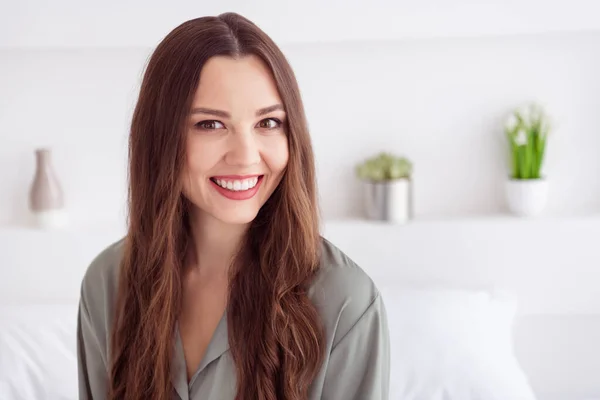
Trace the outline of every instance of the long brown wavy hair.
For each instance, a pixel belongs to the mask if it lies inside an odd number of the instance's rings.
[[[189,213],[191,205],[182,195],[181,175],[186,158],[186,124],[203,65],[213,56],[242,57],[249,54],[260,57],[271,70],[286,111],[289,159],[282,181],[252,223],[231,267],[227,308],[230,350],[236,368],[237,400],[306,399],[310,385],[322,363],[324,337],[319,315],[307,295],[308,287],[319,266],[320,239],[313,153],[296,78],[284,55],[271,39],[254,24],[238,14],[228,13],[219,16],[198,18],[183,23],[167,35],[157,47],[148,61],[133,116],[130,133],[128,227],[120,273],[110,351],[109,399],[147,399],[168,400],[172,394],[171,373],[175,326],[181,309],[183,260],[190,242]]]

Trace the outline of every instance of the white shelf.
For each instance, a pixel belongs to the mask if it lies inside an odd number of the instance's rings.
[[[576,32],[600,29],[600,4],[594,0],[525,0],[510,2],[502,0],[492,0],[475,2],[466,0],[430,0],[417,2],[313,0],[298,2],[270,0],[255,1],[225,0],[218,2],[202,2],[185,0],[169,3],[137,0],[127,2],[107,1],[93,4],[66,0],[48,2],[44,0],[27,0],[10,3],[0,16],[0,47],[153,47],[172,29],[183,21],[205,15],[215,15],[228,11],[235,11],[246,16],[255,22],[280,44],[377,40],[395,40],[411,38],[452,37],[472,37],[496,35],[535,34],[559,32]]]
[[[383,230],[401,230],[422,229],[419,227],[436,227],[454,229],[458,227],[488,230],[498,226],[511,226],[515,228],[529,226],[537,228],[555,226],[597,226],[600,222],[600,210],[599,213],[558,215],[545,215],[533,218],[523,218],[507,214],[458,215],[418,216],[405,224],[394,224],[383,221],[371,220],[363,218],[326,219],[322,221],[322,229],[341,229],[345,228],[354,229]],[[113,221],[115,222],[91,223],[77,223],[68,225],[64,228],[48,229],[37,228],[33,225],[19,224],[0,224],[0,233],[7,234],[32,235],[55,235],[59,236],[80,235],[115,234],[124,235],[127,228],[123,222]]]
[[[126,228],[117,223],[112,224],[92,224],[70,225],[63,228],[40,228],[32,225],[18,224],[0,224],[0,234],[45,236],[62,236],[81,235],[85,236],[89,235],[116,234],[122,235],[126,233]]]
[[[455,286],[498,288],[516,292],[520,300],[522,314],[600,314],[600,215],[583,216],[526,219],[504,216],[481,218],[457,218],[416,220],[406,225],[396,225],[359,220],[328,221],[324,225],[324,235],[343,250],[380,284],[438,282]]]
[[[514,291],[520,299],[520,311],[524,314],[573,314],[600,315],[600,215],[561,216],[527,219],[499,215],[495,216],[455,218],[421,218],[404,225],[396,225],[364,220],[330,220],[323,223],[323,234],[355,261],[380,285],[397,285],[428,282],[437,282],[464,287],[483,287]],[[72,300],[77,298],[81,279],[91,260],[106,246],[124,236],[125,228],[108,225],[74,227],[59,231],[43,231],[26,227],[0,226],[0,301],[36,301],[40,299]]]
[[[453,215],[431,215],[417,216],[405,224],[394,224],[383,221],[371,220],[363,218],[327,219],[324,222],[325,225],[332,224],[348,224],[369,225],[375,227],[398,228],[402,228],[426,224],[438,224],[442,225],[447,224],[480,224],[488,226],[491,224],[527,224],[531,225],[565,223],[569,224],[578,223],[588,223],[593,224],[600,223],[600,210],[596,213],[562,214],[545,214],[538,217],[534,217],[528,218],[515,216],[507,213],[489,214]]]

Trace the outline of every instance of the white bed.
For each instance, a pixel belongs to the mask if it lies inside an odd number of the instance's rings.
[[[392,378],[390,400],[600,400],[600,317],[594,312],[599,303],[597,293],[586,291],[586,281],[572,292],[565,291],[550,297],[543,284],[533,289],[527,280],[535,276],[524,271],[513,280],[509,268],[497,272],[494,262],[503,262],[499,256],[480,265],[475,261],[483,256],[472,250],[467,256],[458,243],[468,242],[467,248],[478,245],[476,237],[465,237],[460,227],[418,223],[401,229],[370,224],[342,222],[327,224],[324,234],[349,254],[372,276],[383,294],[388,315],[391,337]],[[0,400],[39,399],[77,399],[75,332],[79,283],[87,264],[98,251],[121,234],[118,230],[48,233],[20,229],[0,230],[0,361]],[[431,247],[442,254],[452,247],[453,257],[442,256],[443,265],[431,265],[436,257],[415,250],[423,240],[428,240]],[[586,235],[600,233],[597,225],[577,226],[577,232],[587,229]],[[584,256],[600,267],[600,255],[594,250]],[[19,246],[26,243],[30,251],[19,251]],[[585,313],[577,313],[577,307],[586,307]],[[365,238],[377,239],[369,243]],[[396,243],[404,243],[400,250]]]
[[[531,400],[535,399],[526,377],[514,356],[510,338],[515,299],[491,296],[485,292],[384,288],[383,293],[387,308],[392,340],[392,376],[390,400]],[[0,306],[0,399],[8,400],[77,399],[76,364],[76,304],[60,305]]]

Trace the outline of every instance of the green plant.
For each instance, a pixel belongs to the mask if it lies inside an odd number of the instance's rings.
[[[513,111],[506,122],[504,129],[508,139],[510,147],[511,171],[511,178],[520,180],[531,179],[540,179],[546,146],[547,136],[550,130],[549,118],[545,113],[542,107],[536,103],[532,103]]]
[[[404,157],[399,157],[389,153],[383,152],[366,160],[356,166],[356,174],[360,179],[379,182],[384,181],[400,179],[404,178],[409,179],[412,172],[412,165],[410,161]]]

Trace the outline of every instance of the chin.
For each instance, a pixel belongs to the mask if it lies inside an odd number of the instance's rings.
[[[256,217],[258,213],[258,210],[237,210],[230,212],[217,212],[212,214],[214,218],[218,219],[223,223],[233,225],[245,225],[251,223]]]

